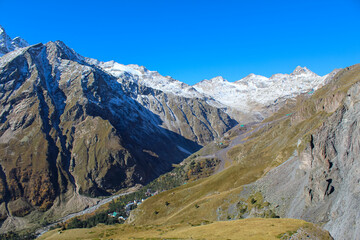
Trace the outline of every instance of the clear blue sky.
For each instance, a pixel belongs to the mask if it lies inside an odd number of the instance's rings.
[[[327,0],[279,1],[275,0],[231,1],[226,0],[216,1],[176,0],[112,1],[108,0],[86,1],[67,0],[59,1],[0,1],[0,23],[11,37],[21,36],[31,44],[60,40],[84,56],[98,59],[102,61],[114,60],[120,63],[145,65],[148,69],[158,71],[163,75],[169,75],[181,81],[191,84],[220,75],[231,81],[238,80],[251,73],[263,75],[268,77],[276,73],[290,73],[298,65],[305,66],[322,76],[336,68],[349,66],[360,62],[360,0],[347,0],[339,1]]]

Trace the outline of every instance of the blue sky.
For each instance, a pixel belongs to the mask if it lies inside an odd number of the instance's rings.
[[[11,37],[21,36],[31,44],[60,40],[84,56],[98,59],[102,61],[114,60],[124,64],[138,64],[159,72],[163,75],[169,75],[181,81],[191,84],[220,75],[231,81],[236,81],[251,73],[263,75],[268,77],[276,73],[290,73],[298,65],[305,66],[322,76],[334,69],[349,66],[360,62],[360,0],[326,1],[319,0],[289,1],[267,1],[263,0],[243,1],[210,1],[182,0],[112,1],[108,0],[96,1],[15,1],[17,2],[0,0],[0,23]]]

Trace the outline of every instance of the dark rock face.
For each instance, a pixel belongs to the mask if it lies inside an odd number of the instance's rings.
[[[145,108],[145,102],[137,101],[127,92],[127,87],[95,66],[88,64],[84,59],[60,41],[35,45],[7,55],[0,59],[0,218],[5,219],[6,215],[23,216],[35,209],[42,211],[48,210],[59,196],[70,193],[93,196],[106,195],[118,190],[138,183],[143,184],[170,169],[173,163],[177,163],[204,144],[221,135],[236,124],[228,115],[198,99],[188,99],[168,95],[160,91],[149,88],[139,90],[151,99],[155,96],[164,105],[150,102],[151,107]],[[180,125],[164,124],[164,119],[169,119],[168,123],[175,122]],[[160,108],[166,104],[168,108]]]

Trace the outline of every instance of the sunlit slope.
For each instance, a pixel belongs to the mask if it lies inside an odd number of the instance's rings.
[[[207,225],[193,226],[187,224],[167,226],[155,226],[137,227],[126,225],[108,226],[100,225],[91,229],[75,229],[63,231],[59,230],[55,230],[47,233],[39,239],[66,239],[70,240],[75,239],[247,239],[245,240],[254,239],[259,240],[278,239],[283,236],[305,234],[314,238],[321,239],[331,239],[328,233],[313,225],[304,221],[295,219],[260,219],[255,218],[232,221],[223,221],[212,223]]]
[[[294,154],[301,152],[310,141],[310,134],[317,128],[337,109],[342,106],[347,91],[352,85],[360,80],[360,65],[355,65],[341,71],[334,77],[333,81],[313,94],[298,97],[297,102],[292,104],[291,108],[286,109],[286,114],[279,114],[268,120],[270,123],[251,136],[245,144],[234,147],[227,155],[235,161],[232,166],[219,173],[208,178],[189,183],[180,187],[160,194],[145,201],[138,209],[134,211],[129,222],[136,224],[166,224],[183,223],[198,224],[205,221],[225,220],[221,209],[226,209],[229,205],[238,201],[242,186],[250,183],[260,178],[271,169],[281,164]]]

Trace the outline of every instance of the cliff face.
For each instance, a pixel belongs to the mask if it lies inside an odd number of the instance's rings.
[[[147,103],[144,99],[142,104],[130,96],[126,86],[113,77],[96,66],[87,63],[85,59],[59,41],[44,45],[40,44],[14,51],[0,58],[0,218],[4,220],[9,216],[24,216],[35,210],[45,211],[52,207],[55,200],[64,195],[85,195],[92,196],[107,195],[122,188],[145,183],[170,169],[173,163],[177,163],[200,147],[200,145],[212,140],[232,127],[236,122],[223,112],[196,99],[187,99],[182,97],[170,96],[150,88],[141,90],[147,92]],[[175,122],[174,126],[164,124],[164,119],[168,119],[168,123]]]

